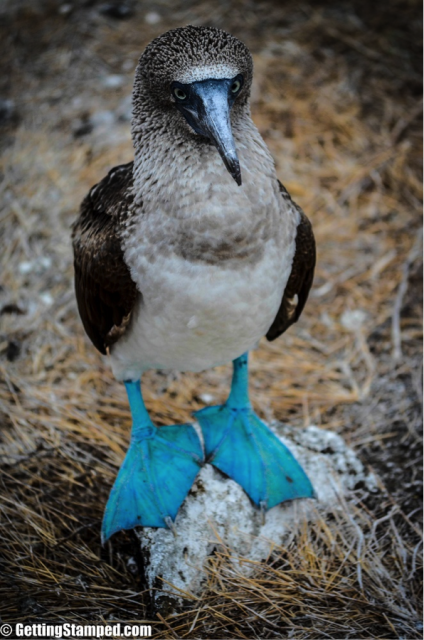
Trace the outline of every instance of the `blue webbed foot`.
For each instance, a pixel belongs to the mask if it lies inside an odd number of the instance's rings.
[[[119,530],[142,526],[171,528],[179,508],[189,491],[203,461],[202,447],[194,429],[190,424],[165,426],[157,429],[152,423],[142,400],[139,383],[125,382],[127,390],[133,418],[133,426],[130,446],[110,494],[104,515],[102,527],[102,543]]]
[[[315,494],[311,483],[305,472],[289,450],[256,415],[250,405],[247,393],[247,354],[234,361],[234,372],[231,393],[225,405],[205,408],[195,414],[201,427],[205,443],[206,459],[223,472],[240,484],[255,504],[263,509],[269,509],[281,502],[298,498],[312,498]]]

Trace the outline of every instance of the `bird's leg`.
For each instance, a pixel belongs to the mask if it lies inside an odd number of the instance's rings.
[[[161,527],[174,529],[173,522],[180,506],[190,489],[203,461],[202,447],[194,428],[189,424],[164,426],[157,429],[153,424],[142,399],[140,382],[125,381],[133,421],[130,445],[111,492],[105,510],[102,527],[102,541],[104,542],[114,533],[123,529],[130,529],[136,526]]]
[[[233,361],[233,374],[231,390],[227,402],[221,406],[208,407],[194,414],[201,426],[205,444],[206,460],[240,484],[256,505],[265,511],[281,502],[297,498],[314,497],[314,491],[309,479],[298,462],[287,448],[255,414],[249,402],[248,389],[248,353]]]

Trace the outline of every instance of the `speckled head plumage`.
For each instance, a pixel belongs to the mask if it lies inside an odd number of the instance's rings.
[[[253,70],[252,57],[247,47],[238,39],[226,32],[213,27],[187,26],[168,31],[151,42],[141,56],[137,67],[134,88],[134,99],[136,103],[139,90],[147,91],[164,105],[173,103],[170,87],[173,81],[192,82],[212,78],[218,79],[232,77],[240,73],[244,75],[244,86],[237,102],[241,103],[246,102],[249,96]]]
[[[146,151],[149,135],[160,133],[160,142],[155,141],[153,148],[159,143],[171,144],[180,138],[195,146],[211,142],[219,152],[225,166],[237,184],[242,185],[241,172],[231,124],[249,114],[249,99],[253,68],[252,56],[246,46],[236,38],[221,30],[211,27],[189,26],[169,31],[152,41],[141,56],[136,72],[133,95],[133,114],[132,129],[135,147]]]

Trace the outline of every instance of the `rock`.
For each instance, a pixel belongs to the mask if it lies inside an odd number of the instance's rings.
[[[130,122],[132,117],[132,96],[128,95],[121,101],[116,110],[116,117],[118,122]]]
[[[113,111],[107,110],[97,111],[91,115],[89,121],[92,127],[92,128],[103,127],[107,128],[113,126],[115,122],[115,115]]]
[[[41,301],[44,305],[48,307],[53,305],[54,301],[54,299],[51,293],[47,291],[45,292],[40,293],[39,297]]]
[[[82,137],[91,133],[93,129],[93,125],[90,121],[88,114],[83,114],[81,117],[74,120],[71,127],[74,138]]]
[[[19,356],[21,352],[21,344],[19,340],[14,339],[10,339],[7,344],[6,353],[6,357],[9,362],[12,362],[16,360]]]
[[[169,530],[147,528],[136,531],[145,561],[144,569],[148,587],[155,590],[154,597],[158,602],[166,596],[160,590],[164,580],[168,596],[173,591],[177,600],[182,597],[180,590],[197,595],[201,590],[206,577],[203,569],[204,563],[217,547],[223,544],[231,550],[235,561],[241,557],[260,562],[268,557],[273,545],[283,543],[300,521],[313,518],[318,506],[320,512],[337,504],[337,493],[343,494],[359,485],[365,485],[369,491],[377,490],[374,475],[366,473],[362,464],[338,434],[311,426],[302,430],[276,424],[270,426],[301,463],[313,483],[318,501],[305,499],[279,505],[267,512],[264,524],[260,512],[251,502],[240,486],[208,464],[203,467],[176,518],[177,537]],[[244,570],[248,572],[252,565],[244,563]]]
[[[98,11],[102,14],[115,19],[126,19],[132,16],[133,12],[130,7],[123,3],[117,2],[112,3],[105,3],[99,6]]]
[[[116,110],[107,110],[94,112],[89,119],[92,134],[90,140],[92,146],[98,154],[101,149],[107,148],[121,144],[125,140],[130,140],[130,129],[126,126],[121,125],[126,124],[131,118],[131,95],[122,100]]]
[[[34,273],[37,275],[40,275],[51,268],[52,264],[52,258],[49,256],[40,256],[30,261],[24,261],[18,264],[18,269],[19,273],[23,275]]]
[[[73,8],[72,4],[68,3],[65,3],[60,6],[58,10],[59,14],[62,15],[66,16],[70,14],[71,13]]]
[[[122,87],[125,83],[126,79],[123,75],[117,74],[113,74],[105,76],[102,79],[102,85],[106,88],[112,89],[116,89]]]
[[[9,124],[16,120],[17,116],[16,107],[14,101],[9,99],[0,99],[0,125]]]
[[[3,305],[0,310],[0,317],[1,315],[10,314],[23,315],[25,314],[25,310],[24,310],[18,305],[14,303],[9,303]]]
[[[349,330],[355,331],[360,329],[366,320],[368,314],[364,311],[360,309],[353,310],[345,310],[340,317],[340,321],[343,326]]]
[[[212,394],[208,393],[203,393],[199,395],[200,399],[204,404],[209,405],[216,401],[216,399]]]
[[[145,14],[145,21],[148,25],[152,26],[156,25],[160,23],[162,19],[160,14],[158,12],[154,11],[150,11]]]

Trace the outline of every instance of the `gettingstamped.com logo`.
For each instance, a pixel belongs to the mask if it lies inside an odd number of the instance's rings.
[[[14,625],[5,623],[0,625],[0,636],[4,638],[80,638],[88,639],[95,638],[146,638],[151,637],[152,631],[150,625],[134,625],[117,623],[113,625],[81,625],[66,623],[59,625],[53,625],[44,623],[40,624],[28,624],[18,623]]]

